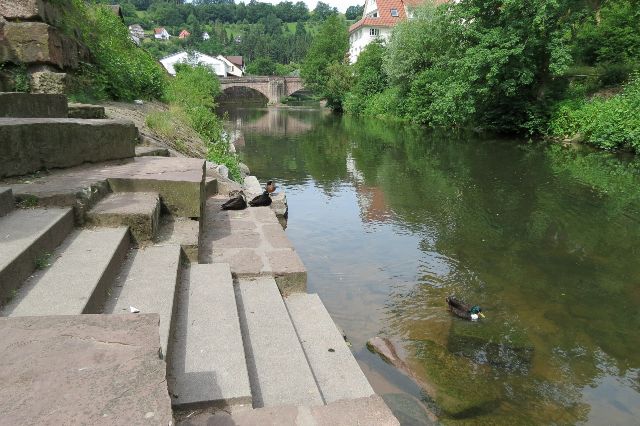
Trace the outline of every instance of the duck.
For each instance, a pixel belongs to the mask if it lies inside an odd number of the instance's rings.
[[[245,196],[242,192],[239,192],[237,196],[228,200],[221,206],[221,210],[243,210],[247,208],[247,204]]]
[[[253,207],[268,206],[270,206],[272,202],[269,192],[266,189],[262,194],[255,197],[250,201],[249,200],[249,205]]]
[[[276,187],[275,183],[271,180],[269,180],[266,185],[265,188],[266,191],[271,194],[272,193],[275,191],[277,187]]]
[[[477,321],[479,317],[486,318],[482,312],[482,308],[478,305],[472,305],[468,304],[463,301],[456,298],[454,294],[446,297],[446,301],[449,307],[449,310],[457,316],[461,318],[473,321]]]

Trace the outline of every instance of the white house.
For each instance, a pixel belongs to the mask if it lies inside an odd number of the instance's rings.
[[[228,58],[221,55],[220,55],[215,58],[224,62],[226,66],[226,71],[228,76],[242,77],[244,74],[244,69],[240,67],[233,62]]]
[[[369,43],[377,39],[385,41],[389,39],[393,28],[400,22],[413,16],[413,9],[424,2],[424,0],[366,0],[364,7],[363,17],[357,22],[350,27],[349,32],[350,50],[349,48],[350,61],[352,64],[356,62],[359,55]],[[443,2],[447,0],[439,0],[438,3]]]
[[[160,61],[169,74],[174,75],[176,74],[175,65],[179,63],[183,63],[195,66],[196,65],[203,65],[209,67],[214,73],[220,77],[227,77],[227,63],[221,59],[212,57],[199,52],[189,52],[184,51],[162,58]]]
[[[170,37],[170,35],[165,28],[157,28],[155,29],[154,30],[154,35],[155,39],[164,40],[168,40]]]

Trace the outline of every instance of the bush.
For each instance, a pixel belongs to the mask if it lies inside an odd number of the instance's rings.
[[[549,133],[557,137],[569,137],[579,134],[583,136],[584,140],[588,143],[604,149],[630,149],[640,154],[640,76],[636,74],[632,80],[620,94],[608,99],[597,97],[587,101],[571,100],[560,103],[555,110],[549,128]]]
[[[88,7],[82,0],[73,0],[66,10],[65,25],[62,29],[69,35],[77,36],[83,44],[87,46],[93,58],[94,66],[84,66],[83,71],[85,78],[97,83],[77,89],[92,91],[95,98],[107,98],[127,100],[141,99],[157,99],[162,97],[166,81],[165,72],[150,54],[136,46],[130,39],[128,29],[110,10],[103,6]]]

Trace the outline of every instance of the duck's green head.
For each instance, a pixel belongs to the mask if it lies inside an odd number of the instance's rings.
[[[475,305],[470,309],[469,313],[471,314],[475,314],[480,316],[483,318],[485,317],[483,313],[482,315],[482,310],[480,306],[476,305]]]

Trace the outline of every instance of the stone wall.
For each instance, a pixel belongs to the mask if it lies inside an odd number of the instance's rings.
[[[32,93],[65,93],[66,71],[76,69],[80,62],[90,60],[90,54],[87,48],[73,38],[62,33],[56,26],[62,22],[64,12],[59,6],[48,0],[1,0],[0,5],[0,63],[5,64],[0,74],[0,91],[11,91],[17,89],[17,78],[27,72]]]

